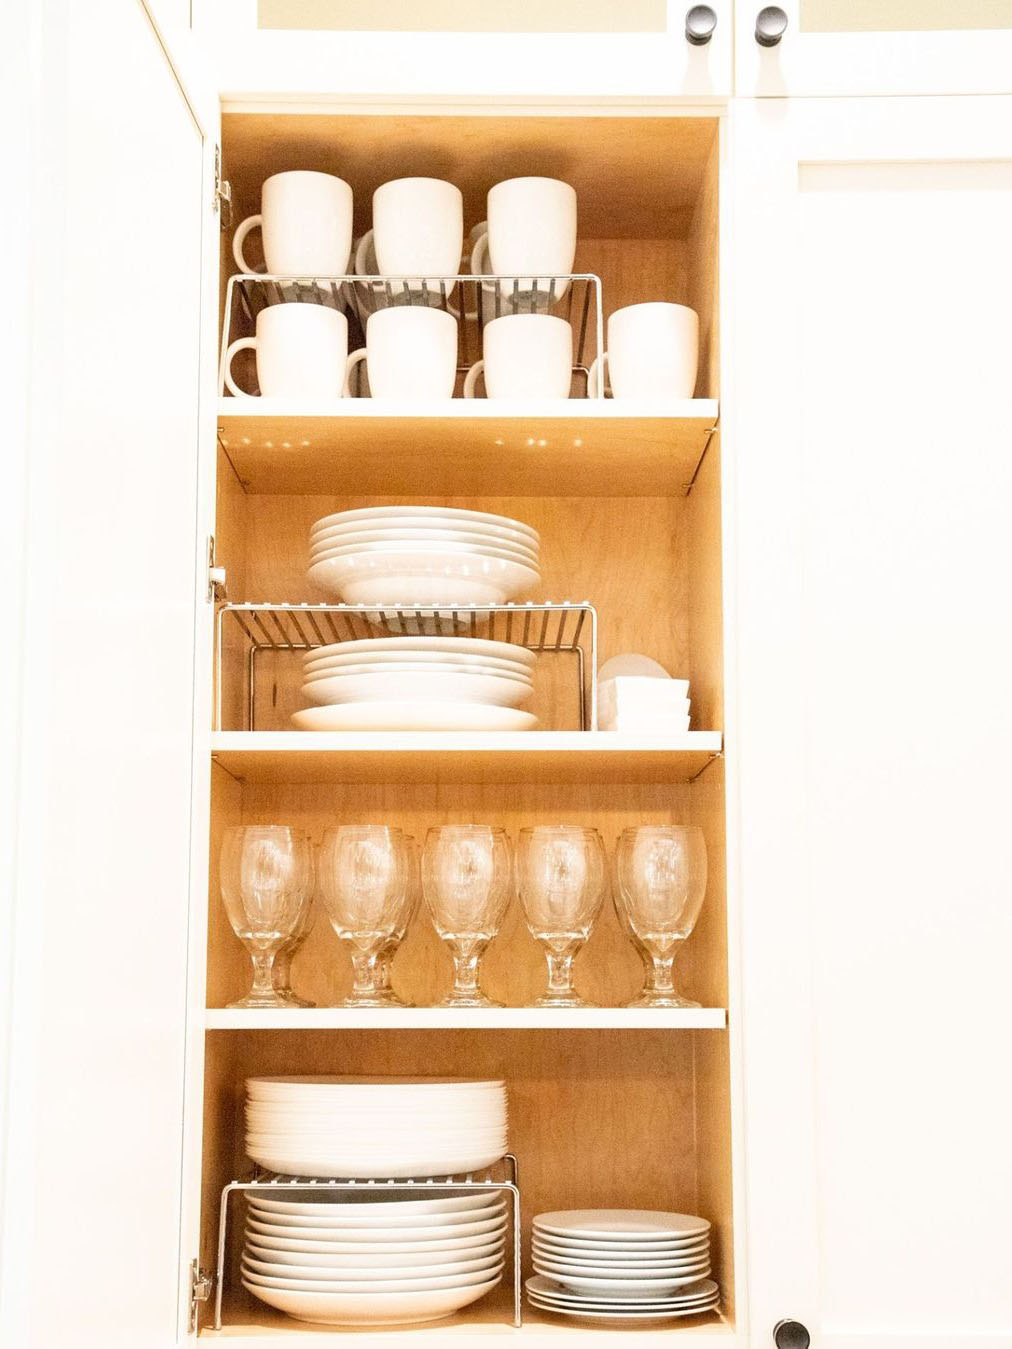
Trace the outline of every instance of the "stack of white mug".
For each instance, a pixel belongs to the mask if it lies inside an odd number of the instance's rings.
[[[470,231],[470,259],[464,259],[463,196],[455,184],[429,177],[400,178],[381,185],[372,196],[372,229],[353,241],[353,194],[350,185],[336,176],[309,170],[278,173],[262,184],[262,213],[249,217],[236,230],[232,250],[243,275],[252,273],[242,247],[251,230],[260,227],[268,276],[311,279],[354,276],[343,291],[366,314],[364,348],[348,353],[348,320],[339,307],[297,300],[266,306],[256,317],[256,335],[232,342],[225,355],[224,380],[233,396],[250,396],[232,377],[232,359],[242,349],[253,349],[261,396],[328,400],[350,395],[349,379],[356,366],[365,362],[370,397],[395,400],[451,399],[457,376],[458,320],[480,317],[453,307],[454,279],[466,264],[482,281],[483,358],[466,373],[463,396],[474,397],[482,373],[489,399],[567,399],[571,393],[574,339],[570,323],[545,311],[565,295],[573,269],[577,235],[577,194],[569,184],[547,177],[518,177],[495,184],[487,195],[487,219]],[[588,393],[599,393],[600,366],[606,361],[614,397],[692,398],[696,374],[698,320],[691,308],[652,302],[615,311],[608,323],[609,352],[591,368]],[[524,311],[493,317],[519,298]]]

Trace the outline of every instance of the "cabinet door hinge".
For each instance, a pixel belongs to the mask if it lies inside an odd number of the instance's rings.
[[[227,578],[226,569],[216,564],[215,551],[215,536],[209,535],[207,542],[206,562],[207,568],[207,587],[206,598],[208,603],[227,600],[227,591],[226,586]]]
[[[195,1333],[197,1328],[197,1317],[199,1304],[206,1302],[210,1299],[214,1285],[214,1276],[200,1267],[198,1259],[194,1259],[191,1263],[190,1306],[190,1333]]]
[[[215,145],[213,209],[220,213],[220,222],[222,231],[231,226],[231,184],[222,177],[221,148]]]

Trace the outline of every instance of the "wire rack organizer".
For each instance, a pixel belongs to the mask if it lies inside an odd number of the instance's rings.
[[[288,302],[316,303],[343,311],[349,316],[349,351],[364,345],[365,320],[375,309],[411,305],[444,309],[458,319],[458,371],[464,372],[482,356],[482,333],[486,323],[510,314],[549,313],[567,320],[573,328],[573,371],[586,392],[590,362],[604,349],[602,290],[600,279],[592,273],[539,277],[507,277],[472,274],[438,277],[350,275],[301,279],[270,274],[233,274],[227,282],[218,393],[225,394],[225,357],[230,344],[241,337],[253,336],[257,315],[269,305]],[[604,397],[602,385],[595,396]]]
[[[230,1200],[234,1194],[252,1192],[277,1196],[279,1192],[320,1195],[335,1195],[349,1191],[403,1195],[419,1198],[479,1189],[509,1195],[512,1223],[513,1326],[519,1328],[522,1323],[521,1240],[521,1204],[516,1157],[512,1154],[505,1154],[500,1168],[506,1175],[497,1175],[497,1166],[481,1172],[442,1178],[432,1178],[379,1180],[306,1178],[255,1171],[252,1179],[232,1181],[223,1189],[220,1202],[215,1297],[214,1330],[222,1330],[222,1307],[227,1249],[227,1228]]]
[[[428,634],[486,638],[517,644],[535,652],[574,657],[578,684],[581,730],[597,729],[597,612],[589,602],[574,602],[442,607],[438,610],[408,606],[386,606],[379,612],[375,605],[320,604],[221,603],[217,609],[215,644],[215,730],[222,730],[223,655],[226,643],[238,639],[243,649],[247,730],[256,730],[256,684],[258,659],[266,652],[297,654],[330,644],[379,636]]]

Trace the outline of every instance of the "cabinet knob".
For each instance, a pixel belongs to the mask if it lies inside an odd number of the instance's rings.
[[[811,1338],[808,1330],[801,1322],[788,1318],[779,1321],[773,1331],[773,1338],[776,1349],[809,1349]]]
[[[687,41],[693,45],[702,46],[709,43],[713,35],[717,22],[717,14],[711,6],[702,4],[692,6],[687,12],[685,19],[685,34]]]
[[[779,6],[766,6],[757,14],[755,32],[755,40],[760,46],[770,48],[779,44],[788,25],[788,17],[785,11]]]

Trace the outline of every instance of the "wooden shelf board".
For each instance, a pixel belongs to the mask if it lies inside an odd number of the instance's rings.
[[[520,1008],[463,1009],[434,1007],[375,1009],[322,1007],[302,1009],[250,1009],[208,1008],[204,1017],[207,1030],[328,1029],[558,1029],[725,1029],[727,1017],[724,1008],[656,1009],[609,1007],[564,1009]]]
[[[520,733],[422,732],[339,732],[319,733],[289,731],[281,732],[224,732],[211,735],[212,759],[237,780],[262,783],[603,783],[682,783],[692,780],[722,749],[722,734],[715,731],[692,731],[665,737],[607,732],[552,731]]]
[[[246,490],[251,494],[460,495],[547,496],[669,496],[687,493],[718,417],[717,400],[687,400],[664,405],[585,400],[519,405],[457,399],[430,404],[393,404],[359,398],[315,405],[281,400],[224,398],[219,403],[218,428],[220,440]]]

